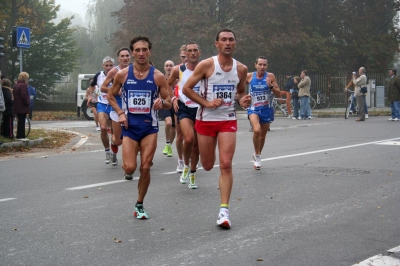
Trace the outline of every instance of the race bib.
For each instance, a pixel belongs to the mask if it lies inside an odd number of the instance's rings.
[[[137,114],[146,113],[150,113],[151,109],[151,91],[146,91],[136,90],[134,91],[129,91],[128,98],[128,110],[130,113]]]
[[[234,85],[232,84],[217,84],[213,85],[213,99],[223,99],[223,102],[221,106],[219,107],[230,107],[233,101],[234,93]]]
[[[269,98],[270,96],[268,92],[266,91],[261,91],[259,92],[253,92],[252,99],[252,100],[254,107],[257,107],[269,105]]]

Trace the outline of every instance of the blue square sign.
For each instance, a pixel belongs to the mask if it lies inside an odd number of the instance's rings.
[[[21,27],[17,27],[17,37],[16,44],[17,42],[17,47],[24,48],[30,48],[30,28]]]

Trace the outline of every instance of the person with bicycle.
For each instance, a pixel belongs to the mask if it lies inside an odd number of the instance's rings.
[[[300,75],[301,80],[298,85],[299,91],[299,97],[301,102],[300,104],[301,108],[300,111],[300,115],[301,119],[311,119],[310,96],[311,81],[307,74],[307,70],[303,70]]]
[[[357,103],[359,114],[359,118],[355,120],[357,121],[355,122],[365,121],[365,106],[364,108],[365,103],[365,99],[364,94],[366,93],[362,91],[362,88],[366,87],[367,82],[367,78],[365,74],[365,69],[364,67],[360,67],[358,72],[359,74],[359,78],[354,71],[353,75],[353,79],[352,80],[355,87],[355,95]]]
[[[254,151],[253,157],[254,163],[254,167],[257,171],[261,169],[261,153],[264,146],[266,137],[270,124],[274,119],[274,114],[270,99],[271,91],[275,96],[279,97],[281,93],[274,74],[266,72],[267,66],[267,59],[260,55],[256,60],[255,65],[256,71],[247,74],[246,82],[249,84],[249,91],[252,101],[250,106],[247,110],[249,119],[253,129],[253,139]]]

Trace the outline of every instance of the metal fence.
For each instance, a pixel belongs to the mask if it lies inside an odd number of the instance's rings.
[[[316,95],[318,91],[329,96],[331,107],[342,107],[347,101],[347,97],[344,89],[350,81],[352,77],[351,75],[341,74],[336,75],[309,75],[311,82],[311,94],[316,100]],[[376,86],[383,86],[387,87],[388,78],[388,74],[372,74],[366,73],[369,80],[374,79]],[[276,75],[277,81],[281,89],[283,88],[286,81],[287,80],[285,75]]]
[[[351,79],[351,75],[341,74],[336,75],[309,75],[311,82],[311,94],[316,100],[316,95],[318,91],[329,96],[331,107],[343,107],[347,99],[344,90],[345,87]],[[48,96],[48,99],[39,101],[35,104],[36,110],[46,110],[50,109],[55,110],[66,110],[74,111],[76,108],[76,102],[77,84],[73,81],[64,81],[56,84],[55,94]],[[383,86],[387,87],[388,77],[386,74],[371,74],[367,74],[369,80],[374,79],[376,86]],[[282,90],[287,79],[285,75],[276,75],[277,83]]]

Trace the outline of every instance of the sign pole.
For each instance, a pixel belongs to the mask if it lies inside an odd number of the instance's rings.
[[[23,64],[22,47],[21,49],[20,47],[20,74],[22,72]]]

